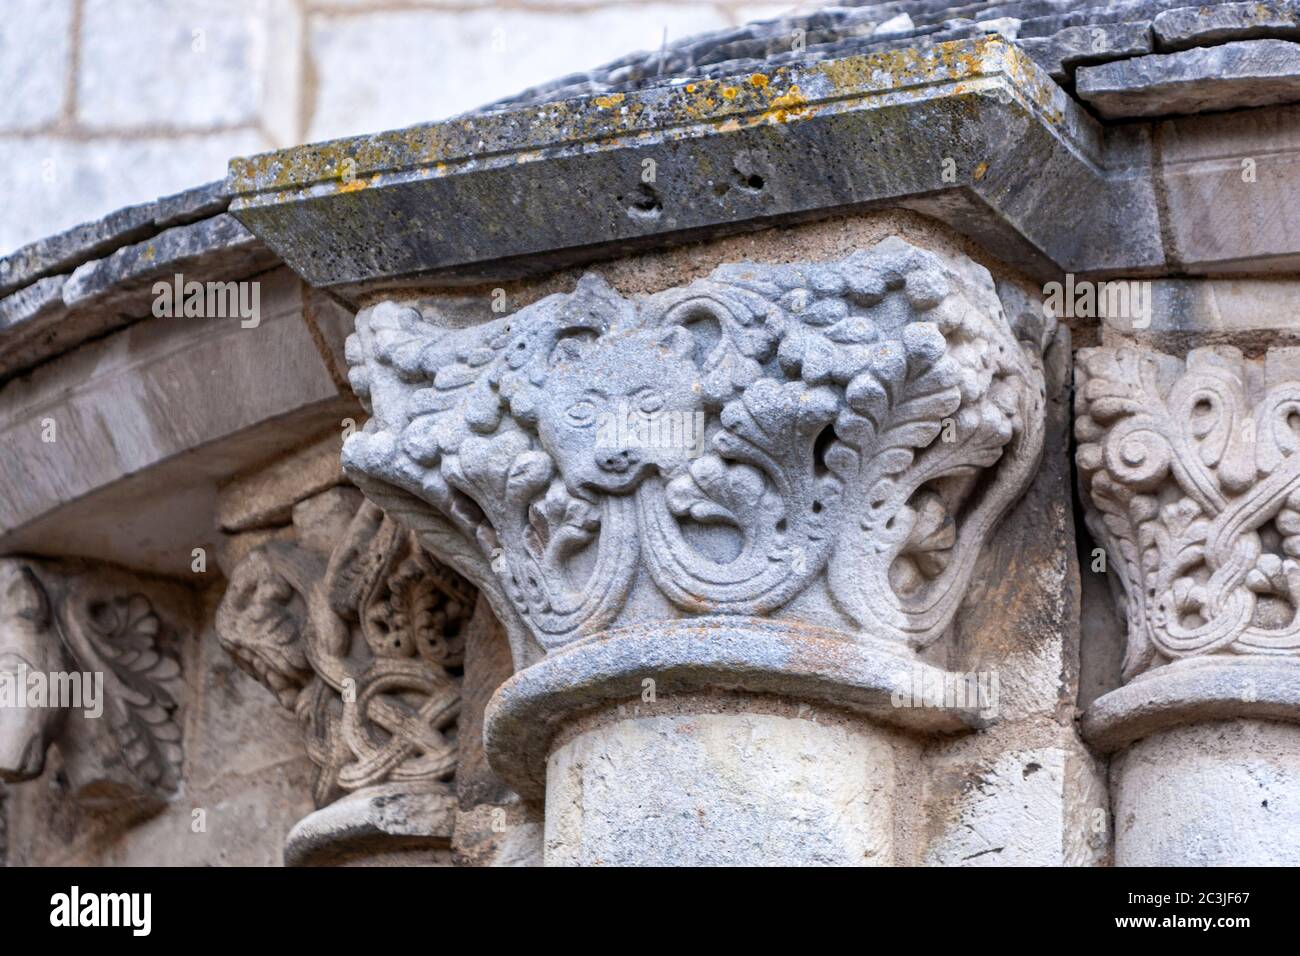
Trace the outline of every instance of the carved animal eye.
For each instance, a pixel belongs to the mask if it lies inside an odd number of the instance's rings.
[[[582,427],[590,424],[594,421],[596,413],[596,405],[590,401],[583,400],[575,403],[567,409],[566,416],[570,424],[578,427]]]
[[[645,414],[652,414],[662,409],[664,405],[664,400],[660,394],[653,392],[648,392],[641,396],[638,402],[639,411]]]

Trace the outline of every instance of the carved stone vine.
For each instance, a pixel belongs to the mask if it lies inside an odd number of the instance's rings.
[[[1089,506],[1086,524],[1110,557],[1109,570],[1127,625],[1126,679],[1171,660],[1217,654],[1300,655],[1300,400],[1300,349],[1273,349],[1263,362],[1246,361],[1237,349],[1193,349],[1185,359],[1129,349],[1097,348],[1078,352],[1076,420],[1080,477]]]
[[[985,270],[892,239],[833,263],[724,265],[708,278],[635,301],[621,296],[596,275],[585,276],[572,293],[551,296],[495,321],[469,328],[448,329],[416,306],[387,301],[362,312],[348,346],[352,385],[373,416],[344,446],[344,468],[368,496],[418,532],[422,543],[483,589],[510,632],[517,668],[581,638],[641,620],[717,615],[789,618],[836,629],[850,640],[884,639],[910,649],[932,644],[952,622],[984,540],[1036,471],[1043,438],[1043,382],[1039,346],[1019,343]]]
[[[236,568],[216,615],[219,640],[240,666],[272,691],[283,706],[295,712],[303,726],[308,754],[315,767],[313,798],[321,808],[345,793],[382,783],[432,784],[452,777],[457,757],[455,726],[461,700],[456,672],[462,664],[464,627],[476,601],[473,589],[454,572],[429,559],[410,534],[368,501],[360,507],[329,558],[289,542],[273,542],[256,549]]]
[[[176,630],[165,621],[149,594],[150,586],[126,571],[88,563],[52,562],[12,558],[0,559],[0,679],[8,682],[9,689],[29,692],[36,675],[75,675],[84,680],[83,699],[76,707],[51,696],[43,706],[0,707],[0,780],[29,780],[43,772],[48,744],[58,741],[74,788],[89,802],[110,803],[141,799],[160,802],[175,792],[180,776],[182,755],[178,707],[183,688],[175,645]],[[92,710],[91,682],[102,687],[101,713],[78,718]]]

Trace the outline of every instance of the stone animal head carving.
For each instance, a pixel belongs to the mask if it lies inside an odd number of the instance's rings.
[[[9,680],[15,688],[31,673],[47,674],[67,670],[66,655],[54,632],[53,613],[43,589],[30,568],[18,562],[0,560],[0,680]],[[39,776],[44,769],[46,750],[62,724],[62,708],[0,706],[0,781],[11,782],[28,780]]]
[[[540,403],[537,414],[539,439],[551,454],[571,493],[598,492],[620,494],[632,491],[648,473],[671,477],[687,465],[694,447],[687,441],[704,415],[694,335],[679,326],[604,337],[578,336],[561,339],[552,354],[545,382],[546,401]]]

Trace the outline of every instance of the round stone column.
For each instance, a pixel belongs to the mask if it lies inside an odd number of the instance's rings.
[[[1110,777],[1117,866],[1300,865],[1300,664],[1295,659],[1216,656],[1189,659],[1165,665],[1098,699],[1084,716],[1085,738],[1113,755]]]
[[[883,643],[851,643],[846,634],[759,619],[706,618],[610,631],[544,659],[501,686],[488,707],[486,734],[489,758],[512,788],[545,802],[545,858],[547,865],[888,865],[899,863],[900,808],[912,804],[910,788],[917,778],[918,734],[957,732],[981,724],[976,707],[927,707],[923,694],[945,686],[943,672]]]

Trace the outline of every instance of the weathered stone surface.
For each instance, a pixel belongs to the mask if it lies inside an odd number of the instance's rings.
[[[1206,721],[1144,738],[1115,759],[1112,771],[1115,815],[1115,863],[1120,866],[1300,866],[1300,769],[1300,727],[1261,720],[1214,720],[1207,717]]]
[[[488,763],[483,741],[484,713],[488,702],[499,686],[514,673],[507,634],[493,614],[490,605],[480,596],[466,631],[464,673],[462,685],[462,707],[458,724],[459,752],[455,782],[461,809],[468,812],[481,805],[501,806],[510,802],[513,794]]]
[[[1253,0],[1248,2],[1191,5],[1159,13],[1153,20],[1152,27],[1161,50],[1177,50],[1232,41],[1265,38],[1300,38],[1300,6],[1293,0]]]
[[[1018,38],[1016,43],[1057,81],[1064,81],[1070,78],[1076,66],[1150,53],[1153,47],[1150,25],[1144,22],[1123,22],[1110,24],[1084,25],[1069,27],[1049,36]]]
[[[197,267],[207,277],[220,278],[230,273],[251,274],[275,264],[274,256],[231,216],[220,214],[210,219],[169,229],[148,240],[119,249],[106,258],[83,263],[73,271],[63,289],[64,302],[70,308],[95,300],[103,308],[122,308],[121,301],[124,297],[138,298],[141,293],[135,284],[150,281],[150,302],[153,297],[152,280],[190,271]]]
[[[512,788],[529,800],[544,794],[545,762],[560,729],[576,713],[601,709],[641,697],[650,678],[657,694],[680,695],[699,693],[715,687],[741,687],[754,693],[844,708],[885,725],[924,734],[956,734],[989,724],[976,701],[941,707],[918,706],[919,696],[924,687],[943,687],[943,672],[875,644],[855,645],[809,628],[721,617],[650,629],[646,626],[584,642],[522,670],[500,688],[490,703],[485,718],[485,742],[491,764]]]
[[[66,276],[50,276],[38,280],[0,300],[0,333],[23,327],[29,323],[35,324],[50,316],[62,316],[66,311],[62,297]]]
[[[160,280],[171,283],[179,273],[187,281],[227,281],[272,269],[280,260],[232,217],[222,214],[193,224],[174,227],[140,243],[118,249],[108,257],[83,263],[67,277],[46,278],[0,302],[0,311],[13,298],[21,311],[7,317],[6,335],[0,345],[0,381],[89,339],[151,315],[158,296],[153,286]],[[59,282],[62,308],[50,302],[34,309],[27,289],[41,290],[46,300],[55,282]]]
[[[349,486],[335,486],[296,503],[292,509],[292,524],[296,541],[304,548],[328,556],[334,549],[361,505],[363,496],[357,489]]]
[[[235,160],[231,164],[232,211],[314,285],[355,293],[358,283],[420,278],[429,282],[511,277],[627,250],[892,202],[944,219],[1000,257],[1032,271],[1157,267],[1162,261],[1153,193],[1144,172],[1150,150],[1106,160],[1098,125],[1021,52],[1001,37],[947,43],[909,53],[891,51],[703,81],[486,114],[451,122]],[[932,133],[956,122],[962,131],[937,150]],[[641,181],[648,162],[662,172],[652,185]],[[583,145],[597,131],[605,144],[595,153]]]
[[[1166,211],[1164,218],[1166,253],[1171,264],[1188,273],[1270,273],[1293,274],[1300,270],[1300,106],[1288,106],[1262,110],[1245,110],[1163,120],[1155,125],[1152,145],[1161,155],[1160,178]],[[1285,321],[1285,313],[1274,315],[1274,321]]]
[[[74,351],[0,387],[0,436],[7,453],[0,460],[0,548],[38,554],[76,554],[182,576],[193,581],[193,548],[206,547],[212,574],[218,534],[212,519],[216,485],[360,413],[354,399],[343,396],[302,319],[301,283],[286,271],[260,276],[262,316],[258,328],[243,328],[238,320],[151,318]]]
[[[85,262],[102,257],[127,244],[139,241],[165,229],[217,215],[229,205],[222,181],[216,181],[170,196],[121,209],[101,218],[29,244],[0,259],[0,295],[6,295],[44,276],[70,271]]]
[[[547,776],[546,859],[547,866],[859,865],[886,866],[897,862],[894,825],[898,781],[910,772],[890,732],[807,708],[801,714],[709,713],[652,716],[653,707],[642,707],[642,713],[579,733],[551,756]]]
[[[1245,276],[1229,278],[1151,280],[1149,286],[1150,314],[1148,323],[1135,316],[1104,316],[1101,344],[1112,347],[1134,346],[1182,355],[1206,341],[1251,351],[1270,346],[1300,345],[1300,319],[1290,307],[1300,293],[1300,282],[1286,277]]]
[[[300,820],[289,833],[285,846],[285,864],[289,866],[330,866],[351,865],[374,866],[451,866],[452,859],[449,847],[455,816],[455,799],[448,786],[417,791],[408,784],[384,784],[351,793]]]
[[[191,661],[196,676],[195,701],[186,723],[187,789],[197,794],[220,790],[234,780],[251,780],[272,773],[286,763],[305,760],[300,730],[292,714],[286,712],[254,679],[241,670],[221,646],[213,620],[216,600],[205,606],[204,625]],[[303,799],[309,799],[310,786],[303,786]]]
[[[1247,40],[1215,47],[1152,55],[1091,67],[1081,67],[1076,74],[1077,94],[1107,119],[1176,115],[1279,104],[1300,100],[1300,44],[1282,40]]]
[[[1185,659],[1149,672],[1097,699],[1085,713],[1081,725],[1086,740],[1099,751],[1114,752],[1143,738],[1196,722],[1236,718],[1300,723],[1300,667],[1295,660],[1217,655],[1211,657]]]
[[[258,467],[222,486],[218,497],[217,526],[228,533],[280,526],[290,521],[296,504],[346,482],[339,459],[342,442],[342,421],[338,430],[332,430],[300,448],[289,452],[267,467]]]
[[[925,846],[923,863],[930,866],[1095,866],[1108,844],[1107,796],[1104,779],[1082,746],[1072,750],[1057,746],[1008,751],[989,761],[955,761],[950,757],[930,771],[939,784],[927,794],[932,812],[943,806],[942,789],[951,787],[960,794],[949,809],[951,814]]]

